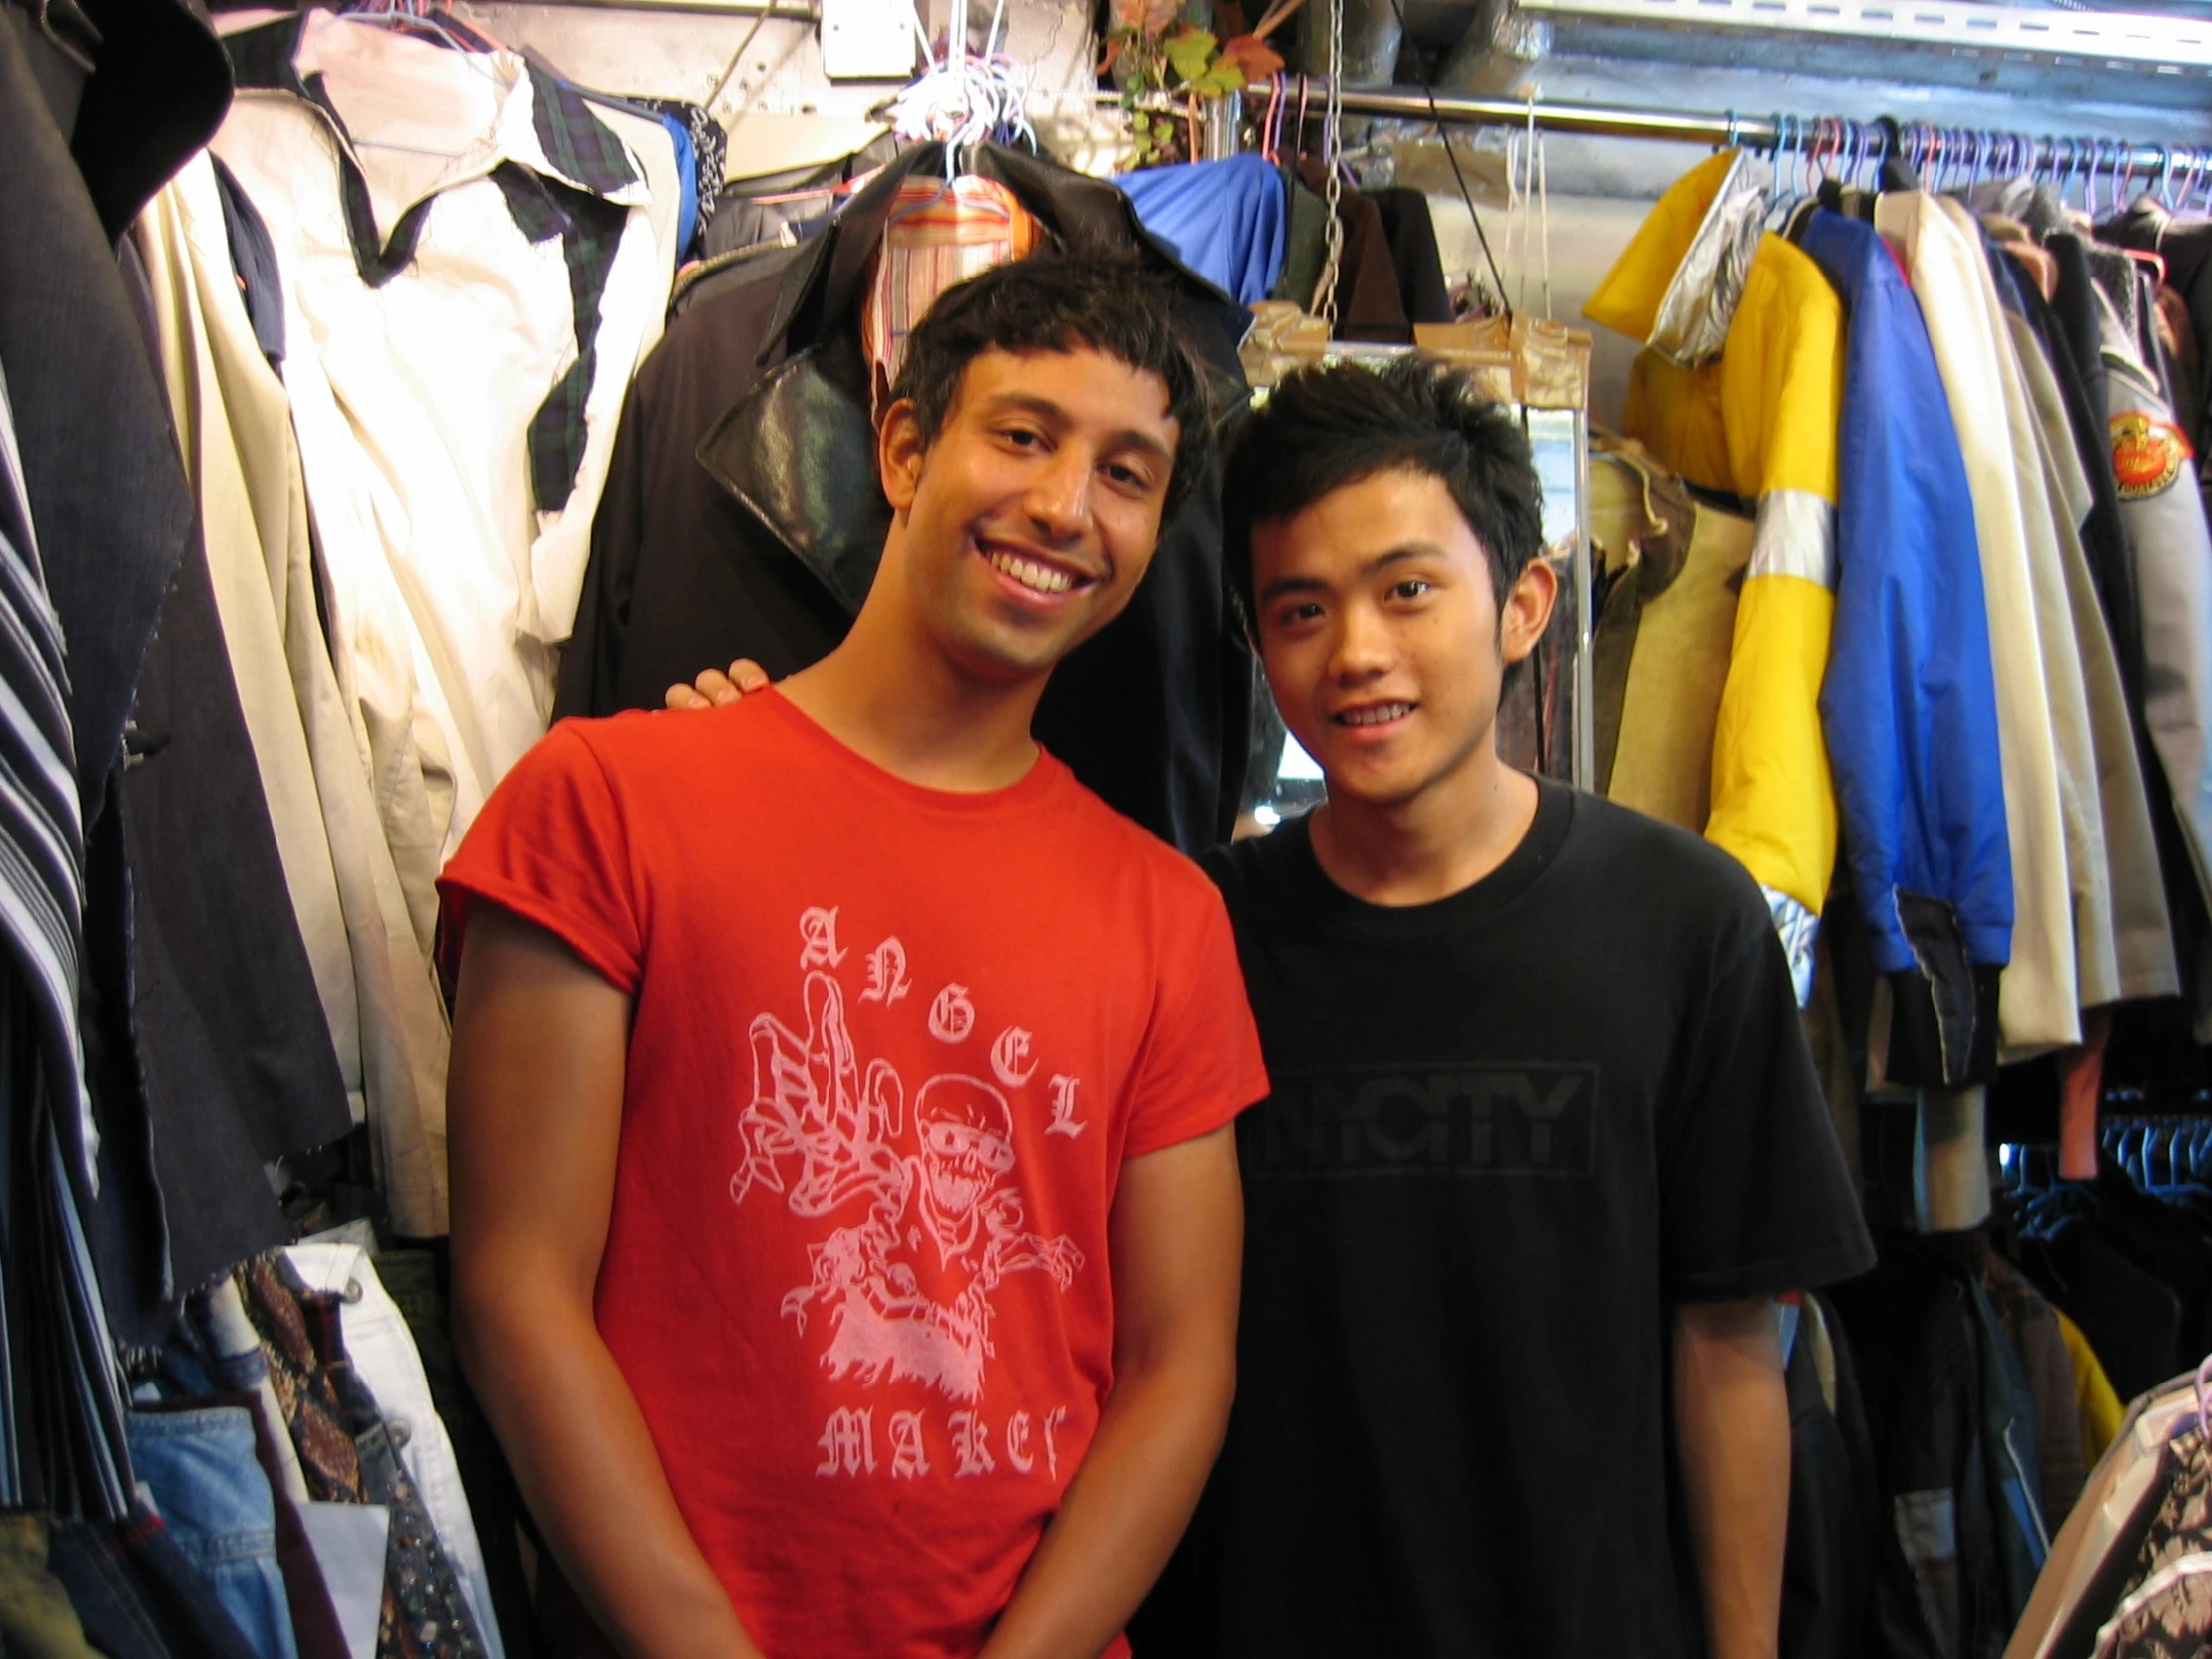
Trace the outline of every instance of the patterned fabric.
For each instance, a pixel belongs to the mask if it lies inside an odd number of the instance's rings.
[[[2138,1553],[2136,1568],[2125,1587],[2123,1597],[2134,1593],[2161,1571],[2188,1556],[2212,1553],[2212,1456],[2201,1428],[2193,1425],[2170,1441],[2166,1451],[2166,1494]]]
[[[6,386],[0,381],[0,676],[13,704],[0,736],[0,928],[33,991],[58,1113],[80,1167],[89,1172],[97,1140],[84,1079],[77,1006],[84,898],[84,841],[67,697],[68,677],[59,626],[47,594],[28,507]]]
[[[64,1515],[118,1520],[128,1511],[128,1456],[106,1314],[79,1206],[88,1196],[98,1140],[87,1094],[78,1002],[84,902],[84,842],[62,638],[41,567],[7,387],[0,377],[0,683],[7,709],[0,721],[0,930],[10,971],[0,989],[0,1085],[19,1120],[8,1131],[25,1150],[0,1201],[15,1214],[19,1255],[0,1264],[9,1295],[0,1315],[0,1506],[37,1505]]]
[[[681,121],[688,127],[694,150],[697,189],[703,220],[721,190],[726,174],[728,138],[725,130],[704,107],[680,100],[639,96],[628,101]]]
[[[640,176],[622,142],[594,115],[580,93],[532,65],[528,71],[533,93],[533,125],[546,160],[563,177],[581,189],[600,194],[612,194],[637,181]]]
[[[269,1379],[297,1451],[311,1500],[360,1504],[366,1501],[358,1455],[350,1428],[350,1416],[330,1378],[326,1357],[337,1340],[335,1320],[309,1322],[309,1308],[290,1292],[272,1259],[255,1259],[235,1273],[249,1319],[262,1340],[269,1362]]]
[[[486,1659],[486,1650],[457,1575],[394,1444],[394,1429],[385,1424],[371,1395],[347,1363],[332,1368],[337,1385],[349,1404],[357,1430],[356,1446],[368,1501],[386,1506],[391,1516],[384,1596],[379,1618],[378,1659]],[[330,1304],[334,1315],[336,1297],[312,1299]]]
[[[2113,1619],[2100,1631],[2094,1659],[2203,1659],[2212,1654],[2212,1556],[2192,1555],[2176,1561],[2123,1601]]]
[[[391,1517],[376,1659],[486,1659],[486,1647],[452,1566],[375,1400],[345,1355],[339,1295],[312,1293],[279,1255],[255,1260],[237,1271],[247,1311],[269,1354],[272,1383],[298,1452],[312,1499],[387,1507]]]
[[[531,422],[528,438],[535,501],[542,511],[565,508],[582,462],[587,439],[586,404],[598,370],[597,338],[602,299],[629,214],[627,208],[586,193],[547,183],[544,187],[563,208],[562,251],[569,277],[579,354]]]
[[[969,175],[952,180],[913,178],[899,186],[883,237],[875,276],[862,310],[862,344],[881,389],[896,383],[909,333],[936,298],[950,286],[1000,264],[1027,257],[1041,239],[1038,222],[1003,184]]]

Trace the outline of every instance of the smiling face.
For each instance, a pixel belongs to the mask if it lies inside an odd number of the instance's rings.
[[[1251,533],[1257,636],[1271,687],[1288,728],[1325,771],[1331,796],[1392,809],[1468,775],[1494,756],[1495,718],[1506,668],[1529,654],[1549,617],[1555,579],[1541,558],[1531,562],[1499,607],[1488,554],[1440,479],[1419,470],[1391,469],[1338,488],[1290,518],[1258,522]]]
[[[892,533],[902,577],[926,626],[954,662],[968,673],[998,681],[1039,676],[1126,607],[1153,556],[1179,435],[1164,379],[1092,349],[1018,353],[986,349],[967,365],[956,400],[933,441],[924,442],[910,405],[895,403],[885,418],[880,449],[884,487],[898,518]]]

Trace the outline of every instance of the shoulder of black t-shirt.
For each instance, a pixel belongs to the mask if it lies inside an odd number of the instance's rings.
[[[1542,787],[1572,793],[1575,812],[1556,861],[1576,864],[1568,877],[1581,889],[1593,875],[1585,860],[1596,859],[1600,870],[1619,865],[1632,873],[1641,894],[1676,911],[1685,921],[1704,915],[1749,939],[1763,936],[1773,925],[1764,895],[1745,867],[1730,853],[1705,838],[1594,794],[1547,780]],[[1280,873],[1305,852],[1306,819],[1289,820],[1273,832],[1212,848],[1200,860],[1234,914],[1278,884]]]

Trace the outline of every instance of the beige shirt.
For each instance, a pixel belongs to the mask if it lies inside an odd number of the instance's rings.
[[[134,230],[153,291],[165,381],[199,510],[221,624],[293,906],[357,1121],[371,1124],[379,1178],[399,1232],[427,1237],[447,1229],[444,1092],[448,1039],[443,1003],[428,956],[429,933],[411,914],[377,802],[374,749],[342,682],[322,630],[302,468],[286,387],[263,356],[237,283],[214,169],[202,155],[152,201]]]

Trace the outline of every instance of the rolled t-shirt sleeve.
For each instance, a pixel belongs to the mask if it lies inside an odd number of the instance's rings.
[[[1213,1132],[1267,1095],[1269,1087],[1230,924],[1219,893],[1207,882],[1187,900],[1192,910],[1187,924],[1174,931],[1180,942],[1164,954],[1151,1022],[1131,1081],[1124,1158],[1155,1151]]]
[[[449,951],[456,959],[471,912],[480,901],[495,904],[554,934],[617,989],[634,994],[642,977],[644,942],[625,818],[602,764],[575,722],[562,722],[528,752],[494,791],[440,879]]]
[[[1806,1046],[1786,958],[1762,910],[1728,931],[1698,1014],[1661,1144],[1662,1288],[1672,1301],[1709,1301],[1745,1298],[1819,1286],[1855,1276],[1874,1265],[1874,1249]]]

